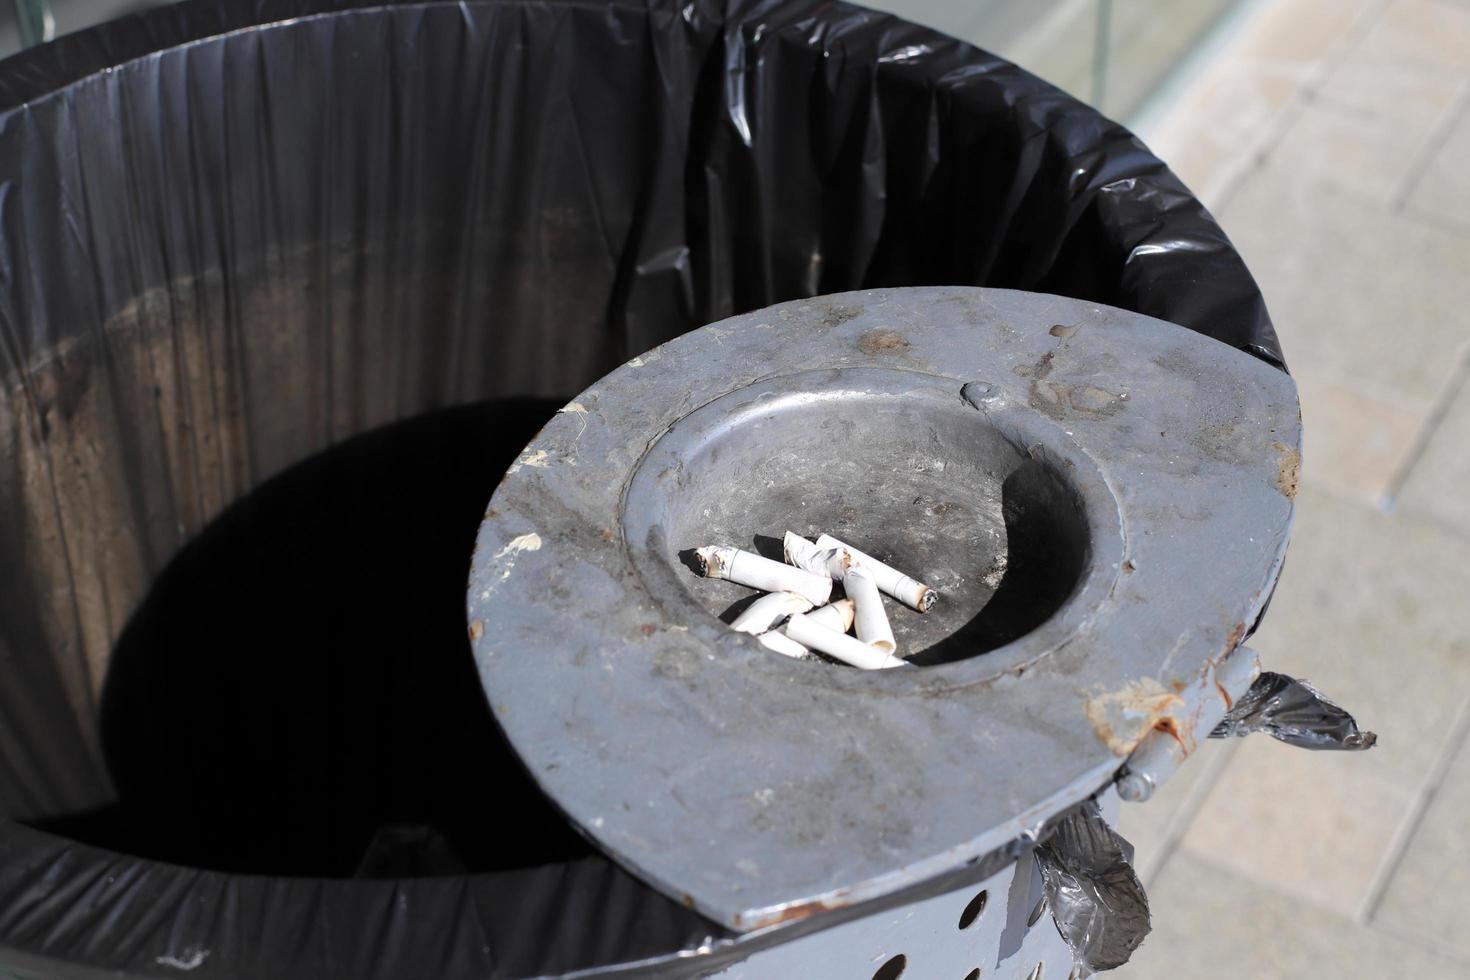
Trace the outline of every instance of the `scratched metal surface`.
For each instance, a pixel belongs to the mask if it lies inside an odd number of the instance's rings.
[[[1066,298],[1001,290],[949,287],[863,291],[780,305],[703,328],[636,358],[581,394],[537,436],[494,494],[477,542],[467,609],[477,662],[493,711],[541,787],[602,847],[655,886],[738,931],[758,929],[885,895],[963,866],[1107,784],[1132,749],[1151,731],[1188,733],[1218,664],[1245,636],[1274,585],[1290,531],[1301,441],[1295,384],[1281,371],[1203,336],[1137,314]],[[984,494],[991,469],[1038,462],[1074,493],[1091,536],[1074,588],[1046,622],[1008,643],[929,666],[877,672],[821,668],[779,657],[726,627],[676,554],[703,541],[668,540],[697,526],[678,501],[711,496],[700,476],[724,476],[719,464],[667,466],[671,448],[737,444],[763,417],[750,393],[764,390],[779,416],[827,423],[816,405],[881,406],[878,416],[935,426],[937,451]],[[978,448],[969,472],[950,433],[958,411],[1022,450],[1012,455]],[[892,408],[906,385],[923,408],[907,415]],[[802,426],[784,425],[772,439],[797,439]],[[840,485],[823,507],[844,507]]]

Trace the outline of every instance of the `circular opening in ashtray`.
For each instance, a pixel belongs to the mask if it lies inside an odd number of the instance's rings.
[[[824,531],[927,584],[939,594],[939,601],[924,615],[885,598],[899,654],[920,667],[948,663],[994,650],[1030,633],[1057,613],[1077,591],[1093,561],[1098,533],[1087,497],[1107,493],[1091,464],[1054,425],[1029,413],[983,412],[959,397],[959,385],[905,372],[855,371],[793,376],[731,393],[701,408],[672,427],[648,454],[629,487],[625,516],[656,533],[628,539],[648,541],[694,603],[728,623],[760,593],[727,581],[701,578],[694,569],[692,549],[711,544],[730,544],[780,561],[784,530],[814,538]],[[1094,486],[1083,489],[1079,469]]]

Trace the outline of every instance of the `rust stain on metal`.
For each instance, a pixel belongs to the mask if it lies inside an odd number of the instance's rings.
[[[1294,500],[1298,490],[1301,458],[1298,451],[1280,442],[1275,442],[1272,447],[1279,452],[1277,488],[1287,499]]]
[[[836,896],[792,904],[784,907],[769,916],[763,916],[754,923],[752,927],[767,927],[801,920],[820,913],[844,908],[849,904],[844,893],[838,893]],[[742,925],[741,919],[737,918],[737,925]]]
[[[892,330],[876,329],[864,333],[858,339],[857,343],[860,350],[864,353],[870,355],[887,352],[902,352],[910,347],[909,341],[900,334]]]
[[[1116,756],[1126,756],[1133,750],[1145,734],[1163,724],[1178,738],[1178,729],[1172,715],[1185,703],[1179,694],[1164,688],[1155,678],[1144,678],[1128,685],[1120,690],[1099,695],[1088,700],[1082,707],[1096,735]]]
[[[1233,709],[1233,699],[1225,688],[1216,680],[1215,685],[1225,707],[1227,712]]]
[[[470,622],[468,629],[469,638],[473,641],[478,641],[484,635],[484,625],[481,620],[477,619]]]
[[[1130,558],[1122,563],[1122,571],[1126,574],[1131,574],[1137,569],[1134,563]]]
[[[645,623],[640,626],[640,632],[646,637],[651,636],[656,632],[657,628],[656,624],[652,623]]]
[[[1192,747],[1181,734],[1178,723],[1172,716],[1166,716],[1159,719],[1153,726],[1153,730],[1163,733],[1174,740],[1180,747],[1186,757],[1191,753]]]

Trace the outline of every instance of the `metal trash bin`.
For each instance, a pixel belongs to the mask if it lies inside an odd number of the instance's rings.
[[[339,450],[373,462],[386,430],[443,411],[481,412],[470,435],[409,459],[429,484],[465,458],[499,473],[485,433],[520,444],[555,407],[628,359],[703,324],[791,299],[865,288],[964,283],[1064,294],[1163,319],[1279,368],[1282,360],[1258,291],[1223,233],[1181,184],[1127,132],[1015,66],[935,33],[846,3],[744,1],[589,5],[565,0],[405,4],[278,0],[248,6],[205,0],[144,13],[27,51],[0,64],[0,561],[0,816],[0,965],[19,976],[530,976],[616,969],[729,940],[738,932],[705,897],[688,907],[581,840],[523,780],[478,695],[457,594],[424,634],[455,638],[363,661],[353,647],[392,606],[341,593],[318,615],[317,644],[285,647],[284,627],[233,675],[209,658],[274,611],[229,609],[114,712],[119,644],[160,575],[186,579],[185,545],[260,491]],[[562,850],[517,855],[510,839],[484,868],[379,861],[415,792],[470,784],[478,760],[498,813],[564,830]],[[374,538],[326,499],[313,514],[347,550],[321,579],[371,574]],[[146,732],[123,779],[110,731]],[[393,468],[352,468],[351,493],[372,494]],[[195,861],[169,849],[214,829],[221,845]],[[420,512],[385,502],[379,534]],[[94,822],[118,804],[142,806],[130,824]],[[427,688],[411,674],[434,656],[449,664]],[[450,541],[467,569],[474,525]],[[422,738],[437,709],[459,722]],[[233,728],[228,757],[212,733]],[[310,607],[311,581],[291,601]]]
[[[470,634],[495,715],[536,780],[579,827],[627,868],[733,932],[702,955],[726,977],[863,976],[898,977],[1068,975],[1074,964],[1094,968],[1122,963],[1148,929],[1143,891],[1103,823],[1072,808],[1113,804],[1112,783],[1141,800],[1205,740],[1257,678],[1256,656],[1239,645],[1262,613],[1283,561],[1293,509],[1301,421],[1293,383],[1276,367],[1168,323],[1080,300],[1011,291],[950,287],[870,290],[786,303],[723,321],[648,351],[577,396],[529,445],[496,491],[480,533],[469,593]],[[899,610],[891,621],[907,664],[875,672],[790,660],[726,625],[748,591],[690,574],[681,555],[712,540],[754,550],[783,527],[811,537],[824,532],[920,574],[943,598],[927,613]],[[1107,890],[1108,900],[1080,910],[1057,873]],[[1088,919],[1080,935],[1067,932],[1077,911]]]

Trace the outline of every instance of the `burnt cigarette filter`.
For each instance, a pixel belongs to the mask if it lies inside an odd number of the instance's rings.
[[[834,549],[845,549],[855,561],[871,574],[878,589],[919,612],[927,612],[937,599],[937,594],[929,587],[892,567],[829,535],[824,534],[817,538],[815,547],[818,552]]]
[[[708,578],[724,579],[766,592],[794,592],[815,605],[824,605],[830,597],[833,583],[830,578],[818,575],[732,547],[724,546],[706,546],[696,550],[695,555],[702,574]]]

